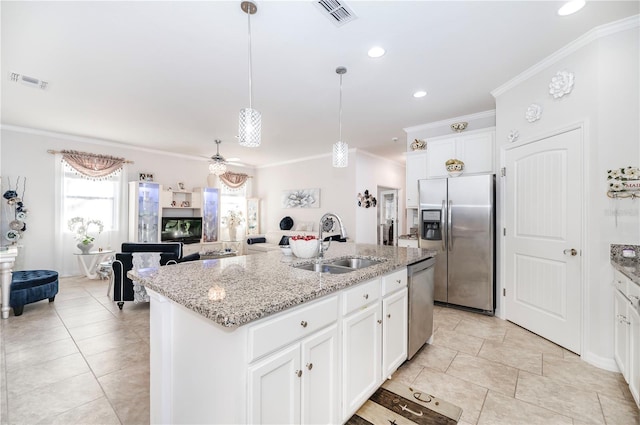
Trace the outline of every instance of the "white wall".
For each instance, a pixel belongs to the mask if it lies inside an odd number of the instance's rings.
[[[121,144],[60,134],[3,126],[0,133],[0,169],[2,169],[2,194],[7,188],[7,176],[14,185],[17,176],[27,177],[26,185],[25,204],[30,211],[26,221],[28,227],[19,243],[24,246],[15,269],[57,269],[56,256],[54,251],[55,183],[55,156],[47,153],[47,150],[76,150],[122,157],[135,162],[125,166],[129,181],[137,180],[140,172],[153,173],[154,181],[166,186],[177,187],[177,181],[184,182],[187,190],[197,187],[207,187],[208,163],[206,158],[200,159],[195,157],[171,155],[155,151],[134,149]],[[102,241],[98,239],[100,243],[108,244],[117,251],[122,241]],[[6,230],[7,217],[3,211],[1,238]],[[253,169],[234,168],[231,170],[253,174]],[[69,255],[76,250],[75,246],[65,247]],[[127,197],[125,193],[123,206],[127,209]],[[127,223],[123,223],[126,229]]]
[[[613,355],[613,293],[611,288],[612,270],[609,264],[609,245],[613,243],[640,243],[640,214],[638,204],[630,199],[613,201],[606,196],[607,186],[606,177],[608,168],[640,165],[640,132],[637,119],[640,115],[639,56],[640,51],[638,25],[633,28],[591,41],[575,52],[560,56],[559,60],[550,62],[496,97],[496,152],[500,155],[500,147],[507,144],[507,135],[513,129],[518,129],[521,140],[533,140],[575,123],[583,123],[586,176],[585,182],[586,208],[585,214],[587,230],[583,244],[584,274],[583,278],[584,339],[582,354],[584,359],[600,367],[614,368]],[[548,84],[558,70],[567,70],[575,73],[575,86],[570,95],[554,100],[548,93]],[[525,111],[532,102],[543,106],[542,118],[534,123],[528,123],[524,118]],[[617,205],[619,214],[617,226],[613,212]],[[498,229],[502,226],[502,217],[499,217]],[[503,186],[499,180],[499,194]]]
[[[279,165],[257,168],[253,194],[263,200],[261,206],[261,232],[278,230],[280,220],[286,216],[292,217],[295,223],[310,221],[314,223],[313,231],[318,231],[319,220],[324,213],[333,212],[340,216],[344,224],[350,240],[360,243],[376,243],[376,209],[357,208],[357,193],[369,189],[370,193],[376,194],[378,185],[400,189],[400,197],[403,204],[398,206],[402,212],[404,208],[404,194],[405,167],[400,164],[356,150],[349,150],[349,166],[345,168],[332,168],[330,155],[311,158]],[[319,208],[283,208],[281,202],[283,190],[302,189],[319,187],[321,198]]]

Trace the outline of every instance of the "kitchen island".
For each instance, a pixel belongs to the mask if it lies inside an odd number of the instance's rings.
[[[257,255],[184,263],[177,265],[129,272],[128,276],[146,286],[151,296],[150,328],[151,423],[183,423],[332,422],[345,421],[406,358],[407,324],[406,266],[433,256],[433,252],[421,249],[334,242],[325,254],[325,261],[348,257],[376,259],[381,263],[342,274],[327,274],[297,269],[291,266],[312,261],[288,257],[276,251]]]

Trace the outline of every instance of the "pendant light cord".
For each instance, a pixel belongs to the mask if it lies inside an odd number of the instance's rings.
[[[250,5],[247,13],[248,19],[248,32],[249,36],[248,45],[249,67],[249,108],[252,109],[252,58],[251,31],[250,15],[251,17],[250,9]]]
[[[342,139],[342,89],[342,79],[343,75],[341,73],[340,75],[340,85],[339,106],[339,140],[341,143]]]

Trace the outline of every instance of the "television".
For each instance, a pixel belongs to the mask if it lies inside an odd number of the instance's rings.
[[[162,217],[161,228],[161,242],[182,242],[186,244],[195,243],[200,243],[202,236],[202,217]]]

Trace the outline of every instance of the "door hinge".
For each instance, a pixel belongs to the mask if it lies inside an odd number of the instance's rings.
[[[503,236],[506,236],[506,228],[503,228]]]
[[[502,167],[500,170],[500,174],[502,177],[506,176],[506,167]]]
[[[503,296],[506,296],[506,288],[503,288]]]

